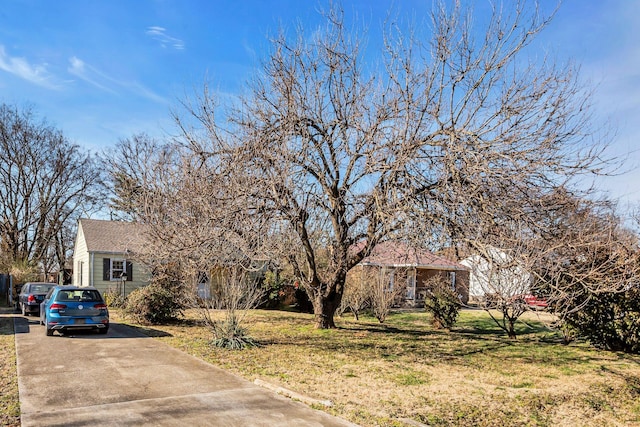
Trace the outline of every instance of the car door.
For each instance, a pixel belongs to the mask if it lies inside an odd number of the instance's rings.
[[[47,308],[50,303],[51,298],[56,288],[52,287],[48,292],[44,298],[40,305],[40,323],[43,324],[45,323],[45,320]]]

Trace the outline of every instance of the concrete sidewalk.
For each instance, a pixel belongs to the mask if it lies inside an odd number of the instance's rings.
[[[281,396],[139,333],[129,327],[113,323],[107,335],[87,333],[65,336],[45,337],[44,326],[39,325],[37,319],[15,316],[16,344],[22,426],[301,426],[355,426],[350,423]]]

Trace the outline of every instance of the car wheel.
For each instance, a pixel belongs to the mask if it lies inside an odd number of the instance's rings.
[[[108,325],[107,327],[100,329],[98,329],[98,332],[101,334],[107,334],[109,327],[108,329]]]
[[[52,336],[54,331],[55,330],[51,329],[47,326],[46,317],[44,317],[43,322],[42,320],[44,327],[45,325],[46,336]]]

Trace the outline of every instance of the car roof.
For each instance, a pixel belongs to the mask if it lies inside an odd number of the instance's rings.
[[[49,282],[26,282],[25,285],[33,285],[31,284],[40,285],[52,285],[56,286],[58,285],[57,283]]]
[[[97,290],[97,288],[93,287],[84,287],[65,285],[59,285],[55,287],[60,290]]]

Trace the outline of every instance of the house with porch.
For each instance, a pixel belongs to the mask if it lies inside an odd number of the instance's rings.
[[[150,279],[151,275],[140,263],[134,261],[132,257],[144,244],[144,238],[140,225],[128,222],[88,219],[80,219],[75,240],[73,262],[73,275],[72,284],[78,286],[95,286],[102,294],[107,290],[127,295],[135,289],[148,284]]]
[[[469,298],[469,278],[470,268],[424,249],[414,247],[400,241],[388,241],[379,244],[375,247],[370,255],[363,259],[356,268],[364,271],[373,272],[388,281],[388,285],[390,289],[400,286],[405,288],[403,305],[414,307],[423,306],[430,282],[437,278],[446,281],[459,296],[461,301],[466,304]]]

